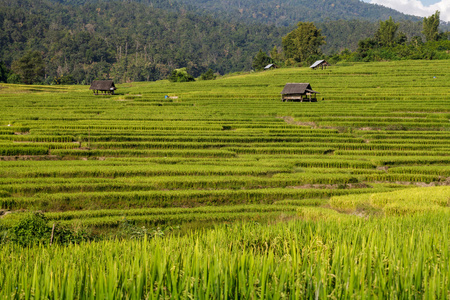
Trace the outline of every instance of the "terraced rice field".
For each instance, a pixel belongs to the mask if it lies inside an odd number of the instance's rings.
[[[28,86],[2,85],[0,91],[1,110],[0,115],[0,207],[5,211],[39,210],[46,212],[51,221],[78,222],[101,227],[113,227],[125,217],[130,220],[151,225],[176,224],[192,221],[231,221],[237,219],[257,220],[297,215],[298,207],[306,204],[327,205],[327,199],[334,196],[375,193],[409,189],[418,185],[448,185],[450,176],[450,110],[448,61],[408,61],[336,66],[326,70],[286,69],[250,74],[229,76],[218,80],[176,84],[165,82],[121,84],[116,96],[95,96],[84,86]],[[309,82],[320,94],[318,103],[285,103],[280,101],[280,91],[287,82]],[[309,202],[304,199],[324,199]]]
[[[43,211],[49,224],[69,228],[88,228],[100,234],[114,233],[124,222],[147,228],[149,234],[139,240],[107,240],[67,245],[36,246],[27,248],[11,243],[0,246],[0,299],[396,299],[448,299],[450,287],[449,205],[450,199],[450,132],[449,61],[402,61],[333,66],[329,70],[281,69],[268,72],[229,76],[215,80],[176,84],[167,82],[121,84],[115,96],[93,96],[86,86],[32,86],[0,85],[0,205],[1,209],[0,228],[12,228],[26,211]],[[320,94],[317,103],[280,102],[280,91],[287,82],[309,82]],[[162,237],[158,226],[177,225],[180,229]]]

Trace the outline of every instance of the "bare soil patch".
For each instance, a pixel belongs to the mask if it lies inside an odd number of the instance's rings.
[[[303,126],[311,126],[313,128],[317,128],[317,125],[313,122],[307,122],[295,121],[293,117],[289,116],[286,116],[282,117],[276,117],[282,119],[287,123],[292,125]]]
[[[387,172],[389,168],[389,166],[380,166],[375,169],[380,170],[381,170],[385,172]]]
[[[17,161],[26,160],[35,161],[54,160],[61,160],[61,157],[54,155],[34,155],[36,156],[28,155],[24,155],[22,156],[0,156],[0,161]]]
[[[371,186],[365,183],[352,183],[348,184],[307,184],[299,186],[289,186],[285,188],[300,189],[347,189],[366,188],[370,188]]]

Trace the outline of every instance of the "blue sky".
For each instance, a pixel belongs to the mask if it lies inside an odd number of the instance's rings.
[[[450,0],[362,0],[365,2],[382,5],[391,8],[395,9],[404,13],[418,16],[425,17],[429,16],[436,12],[437,10],[440,11],[440,19],[443,21],[450,22]]]
[[[438,0],[421,0],[423,1],[419,1],[424,5],[427,6],[441,2]]]

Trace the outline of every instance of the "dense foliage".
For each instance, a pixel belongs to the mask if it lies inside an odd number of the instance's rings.
[[[289,26],[300,21],[305,22],[324,22],[330,20],[343,20],[362,19],[375,22],[381,19],[386,19],[390,16],[397,19],[414,20],[418,21],[420,18],[406,15],[392,9],[377,5],[371,5],[362,1],[356,0],[327,0],[319,1],[297,0],[249,0],[245,1],[237,0],[226,1],[214,0],[180,0],[169,2],[176,7],[189,7],[188,9],[212,14],[216,17],[224,18],[228,20],[250,23],[262,23],[271,24],[279,26]],[[140,2],[155,6],[162,6],[167,7],[166,1],[150,0],[137,0]]]
[[[249,3],[237,3],[232,10],[227,2],[208,1],[191,3],[187,1],[100,1],[94,0],[64,1],[0,0],[0,81],[7,81],[11,83],[88,84],[95,79],[113,79],[117,82],[150,81],[169,77],[174,69],[185,67],[193,77],[198,77],[210,69],[215,73],[221,74],[251,69],[253,59],[260,49],[266,54],[274,47],[281,49],[282,39],[292,30],[295,23],[304,16],[315,21],[315,26],[321,30],[326,42],[308,61],[315,60],[321,51],[327,55],[339,53],[345,49],[356,51],[359,41],[370,37],[376,33],[378,24],[372,22],[374,16],[382,20],[388,16],[374,12],[383,8],[358,1],[333,1],[329,3],[293,2],[280,3],[273,11],[274,15],[251,12],[250,8],[266,10],[274,3],[269,2],[253,6]],[[423,40],[421,21],[402,20],[395,24],[408,40]],[[291,56],[273,52],[270,58],[282,66]],[[320,15],[303,13],[309,9],[317,9],[320,5],[324,10]],[[436,27],[436,16],[426,19],[432,29]],[[429,54],[408,55],[409,58],[421,57],[430,58]],[[344,11],[338,21],[331,12]],[[251,19],[272,24],[266,25],[248,21]],[[242,11],[235,15],[235,8],[240,6]],[[41,60],[30,59],[30,53]],[[325,22],[316,22],[325,19],[321,15],[328,16]],[[392,12],[393,17],[404,18]],[[293,17],[299,9],[303,12]],[[357,16],[365,19],[356,21]],[[268,21],[275,17],[277,22]],[[305,60],[297,58],[293,61]]]
[[[25,59],[28,52],[41,53],[45,68],[44,76],[35,76],[32,81],[57,84],[88,83],[95,79],[111,78],[117,82],[154,80],[168,77],[174,69],[184,67],[196,78],[209,69],[221,74],[251,69],[253,58],[260,48],[266,52],[276,46],[281,47],[281,40],[292,28],[252,23],[247,25],[237,22],[251,19],[249,8],[264,9],[271,7],[270,3],[253,6],[246,2],[229,9],[229,3],[168,1],[62,1],[0,0],[0,60],[10,70],[13,64]],[[374,25],[365,21],[328,21],[317,25],[327,38],[327,44],[322,47],[324,53],[339,52],[346,48],[356,50],[358,40],[368,37]],[[308,20],[320,21],[324,19],[314,14],[303,13],[308,8],[323,4],[290,2],[279,5],[273,16],[284,25],[292,25],[298,22],[298,16],[308,16]],[[385,9],[359,2],[356,6],[337,1],[323,7],[334,7],[332,11],[350,10],[364,11],[378,19],[387,18],[387,14],[369,13],[370,9],[381,10]],[[22,68],[16,68],[17,72],[7,74],[3,71],[1,80],[11,82],[31,82],[23,77]],[[223,12],[218,16],[208,16],[219,9],[227,9],[231,16]],[[353,15],[339,12],[339,16],[349,16],[349,20],[357,16],[370,18],[357,13]],[[232,16],[239,5],[245,6],[242,14]],[[333,20],[331,10],[322,13],[327,16],[327,20]],[[256,21],[263,22],[259,14],[255,13]],[[393,16],[403,19],[389,10]],[[420,34],[420,29],[415,31],[414,35]],[[207,5],[212,5],[214,9],[208,9]],[[300,9],[302,14],[295,14]]]
[[[169,81],[174,82],[184,82],[195,81],[194,77],[187,72],[186,68],[179,68],[181,69],[176,69],[172,71],[171,75],[169,77]]]
[[[379,27],[379,21],[375,22],[360,20],[338,20],[336,21],[329,21],[321,23],[315,23],[316,27],[321,30],[322,34],[325,38],[326,44],[321,47],[323,53],[329,55],[329,54],[338,53],[345,49],[349,49],[350,51],[354,51],[357,49],[359,41],[374,36]],[[410,40],[416,36],[422,37],[421,31],[422,29],[422,22],[418,21],[399,20],[395,19],[399,26],[398,30],[406,34],[407,38]]]
[[[440,39],[438,28],[440,24],[440,14],[438,10],[436,13],[429,17],[425,17],[423,21],[423,31],[422,33],[424,34],[427,41],[436,41]]]
[[[359,41],[357,50],[352,53],[349,51],[344,51],[339,55],[334,55],[328,59],[335,62],[339,60],[354,61],[372,61],[389,60],[412,59],[445,59],[450,58],[449,52],[450,50],[450,32],[439,32],[437,24],[439,24],[439,11],[424,20],[422,27],[427,40],[424,44],[421,36],[408,37],[404,32],[399,30],[401,24],[396,22],[391,18],[385,21],[380,21],[378,27],[373,36]]]
[[[271,63],[273,63],[273,59],[260,49],[256,56],[254,57],[252,65],[253,69],[258,70],[263,70],[265,66],[266,66]]]
[[[2,0],[0,4],[0,58],[9,68],[16,61],[23,60],[28,50],[41,52],[46,66],[43,83],[52,83],[58,77],[71,75],[76,83],[90,83],[93,79],[112,78],[118,82],[155,80],[167,77],[174,68],[186,67],[189,73],[196,77],[205,72],[210,68],[222,74],[251,68],[252,56],[260,49],[267,49],[280,41],[280,37],[287,32],[286,28],[262,25],[246,25],[227,22],[189,12],[177,12],[155,8],[143,4],[116,1],[92,3],[72,7],[54,4],[45,0],[37,2],[29,0],[14,1]]]
[[[320,29],[317,29],[315,25],[311,22],[305,23],[299,22],[296,29],[295,29],[283,38],[282,41],[284,53],[286,58],[294,61],[295,62],[303,62],[307,61],[311,57],[316,57],[321,55],[320,46],[325,43],[325,39],[322,35]]]
[[[26,84],[31,84],[35,82],[42,82],[44,78],[45,72],[45,66],[44,62],[42,58],[42,54],[38,51],[28,51],[19,59],[13,62],[12,66],[12,70],[20,77],[20,81]]]

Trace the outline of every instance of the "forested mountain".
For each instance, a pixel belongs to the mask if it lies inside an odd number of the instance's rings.
[[[198,13],[207,13],[223,19],[248,23],[255,22],[285,26],[293,25],[300,21],[321,22],[332,20],[345,20],[360,19],[375,22],[375,21],[388,19],[390,16],[398,20],[413,20],[417,21],[421,18],[406,15],[392,9],[382,6],[370,4],[357,0],[318,0],[314,1],[308,0],[126,0],[125,2],[138,2],[151,6],[165,9],[184,10],[194,11]],[[75,5],[96,2],[100,0],[51,0],[56,2]]]
[[[246,1],[232,0],[225,1],[207,0],[196,1],[192,0],[0,0],[0,61],[9,68],[29,51],[39,51],[45,64],[45,82],[67,82],[88,83],[97,78],[111,78],[119,82],[164,79],[176,68],[187,67],[188,72],[196,77],[209,69],[221,74],[250,69],[253,57],[260,49],[267,51],[276,46],[281,49],[281,38],[291,31],[298,21],[315,21],[317,27],[321,29],[327,43],[321,50],[325,53],[339,52],[345,48],[356,49],[358,41],[373,35],[379,23],[368,20],[385,19],[390,15],[400,18],[412,18],[388,9],[354,0],[325,0],[313,2],[285,0],[250,0]],[[412,29],[410,36],[420,34],[421,21],[404,21],[406,31]],[[366,20],[337,20],[359,18]]]
[[[62,75],[71,74],[77,82],[90,82],[93,78],[111,77],[118,81],[135,80],[154,80],[166,77],[173,68],[186,66],[195,77],[209,68],[221,73],[249,69],[254,53],[280,42],[281,38],[289,29],[263,25],[245,25],[217,20],[212,17],[202,16],[188,12],[180,13],[160,9],[137,3],[127,3],[119,1],[88,3],[78,7],[71,7],[42,0],[0,0],[0,58],[9,66],[27,50],[38,50],[44,54],[47,77],[57,77]]]
[[[336,53],[341,51],[346,48],[353,51],[356,50],[359,41],[374,35],[379,26],[379,22],[374,22],[362,20],[336,20],[316,24],[318,28],[322,30],[322,34],[326,37],[326,44],[321,47],[322,51],[326,54]],[[421,33],[423,25],[421,21],[402,20],[398,22],[399,24],[399,31],[404,33],[410,41],[415,36],[421,36]]]

